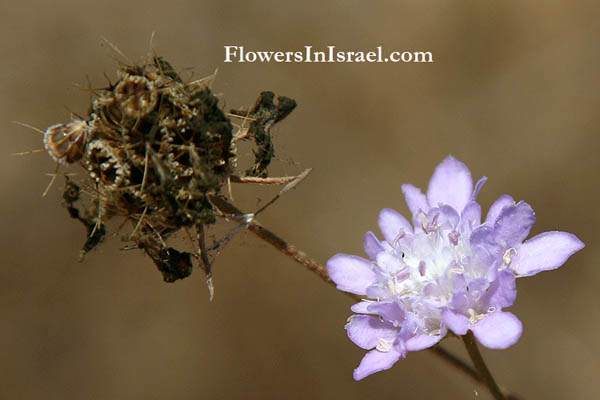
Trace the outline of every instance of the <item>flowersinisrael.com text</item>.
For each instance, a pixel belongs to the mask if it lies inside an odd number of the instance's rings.
[[[242,46],[224,46],[225,52],[225,62],[253,63],[257,62],[264,63],[268,62],[287,63],[386,63],[430,63],[434,62],[432,52],[426,51],[396,51],[384,53],[382,46],[377,46],[373,51],[342,51],[336,50],[336,46],[327,46],[327,49],[323,51],[317,51],[313,50],[312,46],[304,46],[304,50],[294,51],[251,51],[247,50]]]

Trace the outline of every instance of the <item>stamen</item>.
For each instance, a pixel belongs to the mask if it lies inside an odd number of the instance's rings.
[[[400,240],[405,237],[406,233],[405,234],[404,230],[401,230],[394,240],[393,239],[392,245],[393,247],[397,247],[399,243]]]
[[[381,352],[388,352],[391,350],[391,346],[389,342],[386,339],[380,338],[379,337],[378,341],[379,342],[375,349]]]
[[[425,261],[420,261],[419,263],[418,270],[420,275],[423,276],[425,275],[426,264]]]
[[[461,265],[459,265],[449,269],[448,272],[451,273],[459,274],[464,274],[465,270],[463,266]]]
[[[458,245],[458,240],[460,236],[460,235],[455,229],[448,234],[448,237],[451,243],[456,246]]]
[[[474,309],[470,308],[467,311],[469,315],[469,319],[471,324],[475,324],[476,323],[480,320],[484,318],[487,315],[485,314],[477,314]]]
[[[511,248],[507,249],[502,258],[503,263],[501,268],[499,270],[503,270],[509,267],[512,261],[513,255],[514,257],[517,253],[517,252],[515,248]]]
[[[345,329],[348,329],[349,325],[353,322],[354,316],[355,315],[350,315],[352,316],[348,317],[345,325]]]
[[[438,213],[433,216],[431,223],[427,223],[427,221],[425,217],[423,220],[424,225],[422,227],[425,233],[429,234],[435,232],[439,227],[437,223],[440,213]]]

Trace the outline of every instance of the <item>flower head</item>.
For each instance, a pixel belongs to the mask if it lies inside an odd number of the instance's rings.
[[[517,342],[522,332],[522,324],[515,315],[501,309],[511,306],[516,298],[515,278],[534,275],[539,272],[558,268],[573,254],[585,246],[577,237],[569,233],[556,231],[546,232],[525,241],[535,220],[535,215],[530,205],[504,194],[493,204],[482,223],[481,207],[475,200],[487,177],[481,178],[474,187],[469,169],[461,162],[448,156],[436,169],[430,181],[426,195],[410,184],[403,185],[402,189],[412,216],[412,224],[399,213],[391,209],[380,210],[378,223],[384,239],[380,241],[371,231],[364,236],[364,249],[370,260],[358,256],[338,254],[327,261],[328,272],[340,290],[366,296],[368,300],[361,301],[350,308],[359,315],[351,316],[346,326],[349,338],[359,347],[369,350],[354,373],[354,378],[359,380],[375,372],[387,369],[410,351],[425,349],[438,343],[450,331],[463,336],[469,329],[485,347],[496,349],[506,348]]]

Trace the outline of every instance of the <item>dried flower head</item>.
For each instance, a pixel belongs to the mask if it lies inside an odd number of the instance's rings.
[[[457,335],[464,335],[470,330],[485,347],[496,349],[506,348],[517,342],[522,332],[522,324],[515,315],[501,309],[511,306],[517,297],[515,278],[534,275],[542,271],[558,268],[574,253],[585,246],[575,235],[556,231],[542,233],[524,242],[535,220],[533,209],[524,201],[516,202],[508,195],[501,196],[491,207],[485,221],[481,222],[481,207],[476,201],[477,194],[487,178],[483,178],[473,187],[470,170],[458,160],[448,156],[435,170],[426,195],[410,184],[403,185],[402,189],[412,215],[412,224],[396,211],[384,208],[379,215],[379,226],[385,240],[379,241],[371,231],[364,236],[364,249],[370,260],[351,255],[337,254],[328,261],[327,268],[338,289],[370,298],[352,306],[353,315],[346,326],[349,338],[360,347],[369,350],[354,373],[354,378],[359,380],[375,372],[387,369],[410,351],[416,351],[436,345],[450,331]]]
[[[82,222],[89,231],[84,253],[97,245],[105,235],[105,221],[115,217],[124,218],[133,228],[125,239],[134,243],[130,248],[144,249],[169,283],[191,274],[193,258],[201,259],[203,268],[209,277],[211,272],[205,241],[204,227],[215,223],[219,216],[230,217],[214,206],[214,200],[221,195],[221,190],[229,181],[244,182],[244,177],[235,172],[236,141],[254,138],[260,151],[265,145],[272,150],[269,131],[273,124],[284,118],[296,106],[292,99],[280,97],[277,102],[287,105],[284,113],[274,102],[274,94],[264,91],[251,111],[236,111],[226,116],[209,86],[210,80],[185,82],[163,58],[153,57],[151,61],[138,65],[123,65],[118,72],[118,80],[104,88],[95,90],[87,119],[76,119],[68,123],[53,125],[44,134],[44,144],[54,161],[66,164],[78,163],[85,168],[87,180],[80,185],[68,179],[64,197],[70,216]],[[197,252],[180,251],[166,244],[171,235],[188,228],[196,229]],[[252,127],[244,129],[244,134],[234,136],[234,123],[229,117],[252,121]],[[78,209],[75,205],[80,199],[80,191],[91,195],[91,206]],[[260,159],[260,176],[267,176],[268,161]]]

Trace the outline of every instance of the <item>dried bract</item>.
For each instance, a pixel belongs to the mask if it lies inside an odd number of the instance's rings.
[[[43,139],[44,147],[55,161],[62,163],[72,163],[81,159],[91,130],[91,127],[87,121],[76,119],[68,123],[52,125],[45,131]]]

